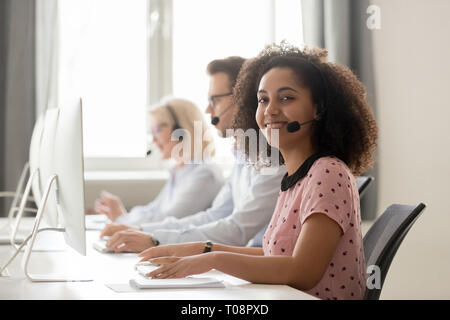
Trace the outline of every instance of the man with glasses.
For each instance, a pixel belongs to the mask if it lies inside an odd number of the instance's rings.
[[[210,78],[208,97],[208,106],[205,113],[211,114],[211,122],[223,137],[227,136],[225,130],[231,128],[234,114],[234,106],[232,103],[232,88],[235,86],[237,77],[240,69],[244,61],[244,59],[240,57],[231,57],[224,59],[214,60],[208,64],[207,71]]]
[[[108,242],[107,246],[117,252],[127,250],[126,241],[136,241],[136,235],[151,248],[156,244],[169,244],[199,241],[205,241],[205,246],[192,248],[192,245],[186,245],[187,254],[192,254],[206,252],[213,242],[239,246],[262,246],[262,237],[273,213],[280,188],[281,180],[286,171],[283,165],[270,175],[263,175],[255,167],[236,162],[230,175],[214,200],[211,207],[204,211],[180,219],[169,217],[160,222],[142,224],[137,227],[132,227],[135,231],[135,236],[130,235],[130,226],[111,226],[111,230],[124,230],[115,233]],[[214,60],[208,64],[207,71],[210,78],[208,96],[209,103],[206,112],[212,115],[212,123],[224,138],[227,129],[231,129],[236,109],[232,99],[232,90],[235,85],[239,71],[246,59],[239,57],[231,57],[224,59]]]

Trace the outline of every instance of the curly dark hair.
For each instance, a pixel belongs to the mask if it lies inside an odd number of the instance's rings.
[[[261,78],[266,72],[275,67],[289,67],[294,73],[303,87],[310,88],[314,102],[323,107],[323,111],[319,109],[320,119],[314,123],[312,141],[318,152],[336,157],[345,162],[354,175],[358,176],[373,165],[378,130],[374,116],[371,109],[366,100],[366,92],[364,86],[350,69],[341,64],[326,62],[327,51],[319,48],[305,48],[301,50],[284,42],[280,44],[267,46],[257,57],[247,60],[240,71],[234,91],[233,99],[238,109],[234,121],[233,128],[245,130],[252,129],[257,130],[259,129],[255,116],[258,105],[257,96],[257,91]],[[280,152],[280,163],[285,163]],[[248,154],[247,143],[244,151]],[[267,151],[275,149],[268,147]]]

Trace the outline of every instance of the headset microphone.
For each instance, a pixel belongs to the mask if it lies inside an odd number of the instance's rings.
[[[220,120],[218,116],[216,116],[211,119],[211,124],[215,126],[216,125],[218,124]]]
[[[211,120],[211,124],[215,126],[216,125],[220,122],[220,117],[232,107],[232,105],[231,105],[227,108],[221,113],[217,116],[214,116]]]
[[[289,122],[286,127],[286,128],[289,133],[293,133],[299,130],[300,130],[301,126],[312,122],[317,120],[315,119],[308,121],[301,123],[300,123],[297,121]]]

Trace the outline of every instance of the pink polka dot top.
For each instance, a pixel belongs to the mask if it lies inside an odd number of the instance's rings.
[[[325,273],[315,287],[306,292],[312,295],[324,299],[362,299],[366,288],[366,267],[364,255],[361,228],[360,207],[358,190],[354,176],[344,162],[334,157],[322,157],[314,162],[305,177],[301,179],[292,187],[285,191],[280,191],[275,210],[263,239],[263,245],[264,255],[292,255],[304,221],[314,213],[323,213],[332,219],[341,227],[343,234]]]

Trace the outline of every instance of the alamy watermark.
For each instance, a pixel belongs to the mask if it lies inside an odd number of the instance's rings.
[[[366,282],[366,287],[371,290],[376,289],[380,290],[381,288],[381,271],[379,266],[375,265],[371,265],[367,267],[367,271],[366,271],[368,275]]]
[[[369,30],[377,30],[381,29],[381,10],[379,6],[375,5],[371,5],[367,8],[366,13],[370,15],[369,16],[366,21],[366,25]]]
[[[252,164],[258,166],[261,174],[267,175],[274,174],[279,166],[279,153],[278,149],[279,143],[279,129],[270,129],[270,139],[271,146],[268,146],[267,140],[262,130],[248,129],[244,131],[243,129],[226,129],[225,138],[231,138],[233,142],[232,151],[235,155],[235,162],[242,164]],[[194,121],[194,128],[193,135],[188,129],[180,128],[173,131],[171,137],[171,141],[179,141],[174,147],[171,152],[171,157],[173,160],[196,164],[212,162],[219,164],[228,163],[229,158],[214,157],[214,148],[213,144],[203,147],[205,142],[212,141],[211,128],[203,129],[201,121]]]

